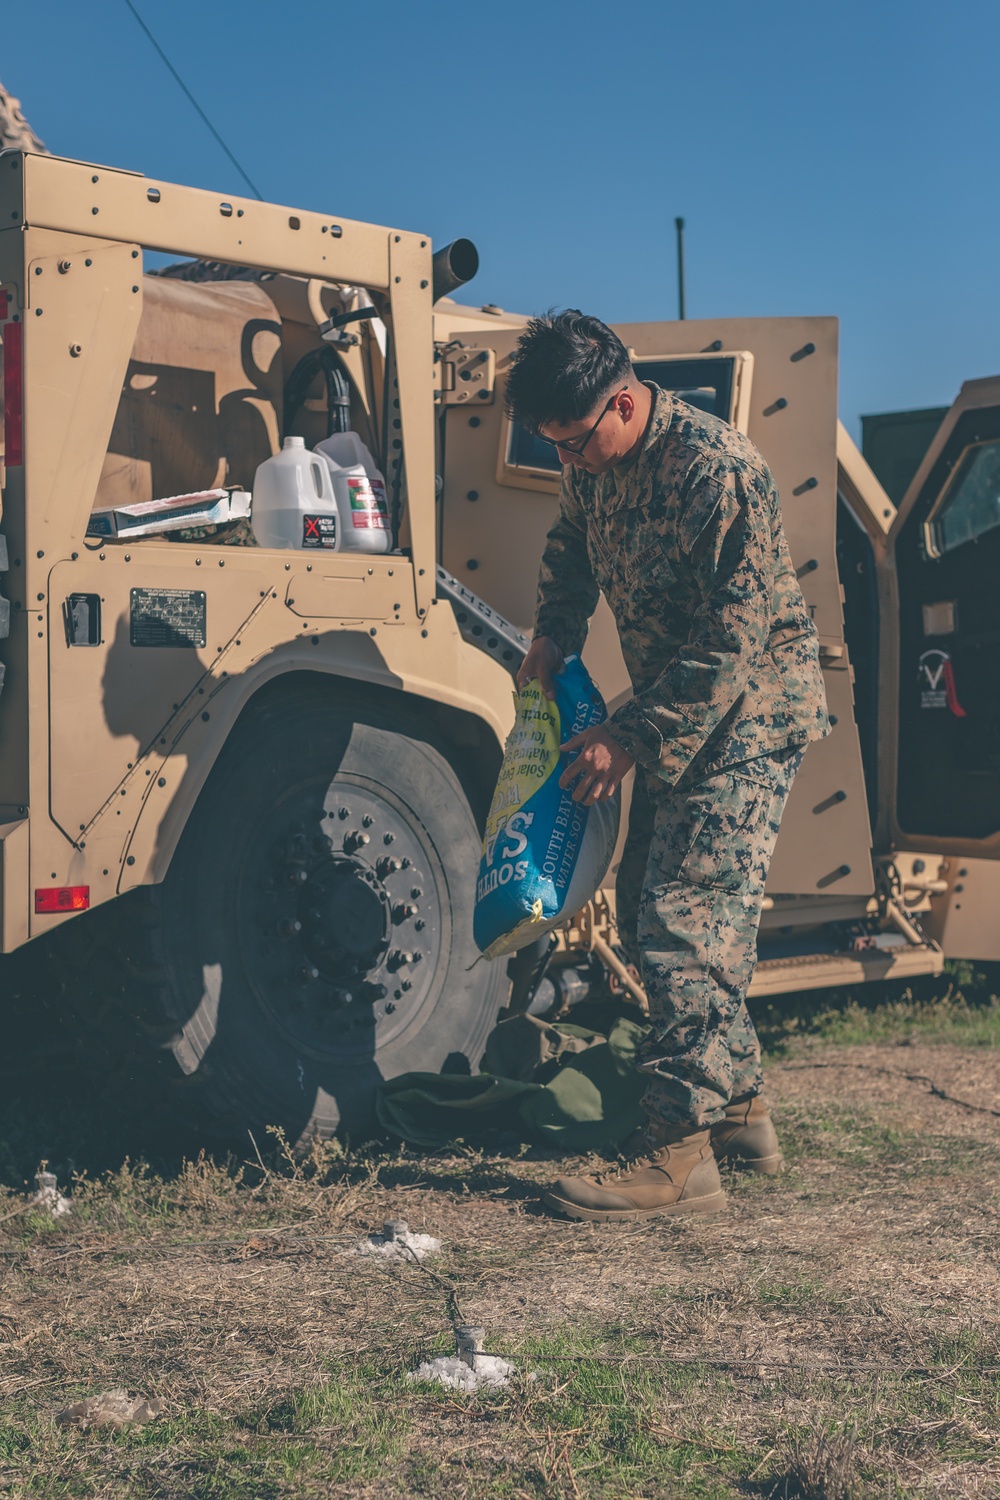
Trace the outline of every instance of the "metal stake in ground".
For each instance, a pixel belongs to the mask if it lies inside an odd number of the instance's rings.
[[[483,1353],[483,1343],[485,1336],[485,1329],[479,1325],[456,1325],[455,1331],[457,1356],[471,1369],[475,1370],[476,1353]]]

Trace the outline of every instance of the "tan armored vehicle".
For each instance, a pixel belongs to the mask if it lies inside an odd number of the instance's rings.
[[[547,454],[502,415],[503,371],[524,319],[447,299],[477,265],[467,240],[434,254],[427,236],[151,181],[139,175],[11,149],[0,155],[0,315],[4,378],[4,687],[0,711],[0,932],[7,965],[44,953],[89,1025],[130,1013],[165,1051],[205,1136],[238,1139],[271,1123],[302,1134],[366,1128],[378,1079],[410,1070],[473,1071],[501,1005],[564,1004],[602,976],[642,996],[616,952],[610,891],[567,927],[541,992],[542,951],[507,969],[475,960],[470,918],[482,823],[512,715],[512,680],[530,625],[538,555],[555,511],[558,479]],[[974,382],[944,420],[898,510],[837,421],[837,323],[828,317],[635,324],[619,329],[643,374],[747,430],[776,473],[794,559],[820,632],[835,733],[810,751],[791,798],[773,867],[754,994],[938,971],[946,954],[991,957],[1000,952],[992,904],[1000,840],[1000,752],[991,553],[1000,545],[1000,382]],[[308,447],[346,429],[361,435],[387,479],[394,545],[388,554],[255,546],[250,518],[145,535],[103,534],[95,513],[214,487],[252,489],[256,468],[294,434]],[[610,617],[602,605],[584,657],[612,705],[629,692]],[[174,274],[143,274],[147,250],[189,258]]]

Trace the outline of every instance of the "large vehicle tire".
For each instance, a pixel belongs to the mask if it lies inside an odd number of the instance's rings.
[[[505,966],[476,961],[471,920],[481,837],[466,788],[441,740],[417,710],[297,678],[259,695],[237,724],[207,782],[162,886],[136,894],[147,910],[118,913],[144,926],[146,956],[132,959],[134,983],[155,989],[156,1008],[168,1024],[163,1041],[190,1082],[185,1096],[196,1105],[204,1138],[244,1148],[270,1126],[280,1127],[292,1142],[340,1132],[356,1142],[372,1134],[377,1084],[404,1071],[465,1072],[475,1069],[506,992]]]

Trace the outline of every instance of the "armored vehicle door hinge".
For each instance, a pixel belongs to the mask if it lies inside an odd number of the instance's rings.
[[[440,387],[436,394],[442,405],[490,405],[494,399],[496,374],[496,354],[493,349],[450,346],[443,350],[438,368],[440,373]]]

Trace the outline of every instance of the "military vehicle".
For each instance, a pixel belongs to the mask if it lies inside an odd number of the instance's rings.
[[[450,298],[477,268],[468,240],[435,251],[426,235],[153,181],[137,173],[61,159],[22,147],[0,153],[0,328],[4,365],[2,696],[0,703],[0,928],[7,988],[39,964],[67,1007],[46,1000],[49,1028],[105,1027],[158,1048],[185,1086],[176,1105],[208,1140],[236,1140],[274,1124],[294,1138],[368,1129],[377,1081],[404,1071],[473,1071],[501,1007],[565,1006],[603,976],[641,1001],[641,988],[616,951],[612,882],[559,938],[506,966],[476,961],[470,923],[481,826],[512,719],[512,681],[530,629],[537,563],[560,483],[547,451],[503,415],[504,371],[525,318]],[[810,749],[788,806],[768,888],[754,995],[939,972],[945,956],[997,957],[997,924],[988,920],[1000,874],[1000,785],[990,556],[1000,543],[1000,381],[972,382],[941,422],[898,506],[837,420],[837,320],[828,317],[647,322],[618,328],[642,374],[747,431],[778,479],[793,557],[818,628],[835,731]],[[138,537],[93,534],[94,511],[227,485],[251,489],[256,469],[292,433],[314,443],[344,429],[360,433],[388,480],[395,546],[387,555],[258,547],[245,521]],[[613,707],[629,690],[610,614],[602,603],[584,657]],[[183,258],[164,272],[149,253]]]

